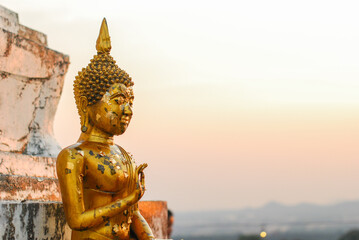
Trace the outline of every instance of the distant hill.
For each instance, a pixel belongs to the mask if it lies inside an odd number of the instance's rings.
[[[174,235],[181,236],[187,236],[187,239],[195,239],[196,236],[206,236],[223,235],[239,236],[239,234],[247,234],[258,233],[264,228],[269,234],[268,238],[272,235],[285,233],[294,235],[298,233],[309,234],[323,233],[331,235],[334,239],[351,229],[359,228],[359,201],[351,201],[325,206],[305,203],[292,206],[285,205],[275,202],[271,202],[260,208],[249,208],[238,210],[212,211],[198,212],[175,213],[175,222]]]

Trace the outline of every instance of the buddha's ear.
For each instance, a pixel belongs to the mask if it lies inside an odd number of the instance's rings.
[[[86,113],[87,111],[88,101],[86,97],[85,96],[81,96],[80,99],[79,103],[80,105],[81,112]]]

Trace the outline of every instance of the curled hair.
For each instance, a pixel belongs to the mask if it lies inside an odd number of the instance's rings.
[[[121,83],[128,87],[133,86],[134,84],[131,78],[125,71],[121,69],[117,66],[115,61],[109,53],[101,53],[96,55],[91,60],[87,67],[82,69],[75,78],[74,85],[74,92],[77,106],[79,106],[79,101],[81,96],[85,96],[88,101],[88,105],[90,106],[94,104],[101,99],[110,86],[115,83]]]

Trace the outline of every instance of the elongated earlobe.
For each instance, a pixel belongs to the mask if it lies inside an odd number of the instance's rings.
[[[85,114],[85,117],[84,115],[83,120],[81,126],[81,130],[84,134],[88,129],[87,124],[87,114]]]
[[[80,99],[80,103],[81,117],[81,131],[85,133],[88,129],[87,125],[88,123],[88,112],[87,110],[88,102],[86,97],[82,96]]]

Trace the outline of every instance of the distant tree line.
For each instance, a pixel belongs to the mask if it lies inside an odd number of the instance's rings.
[[[241,235],[239,238],[239,240],[260,240],[260,237],[257,235]]]
[[[350,231],[339,238],[339,240],[359,240],[359,230],[352,230]]]

